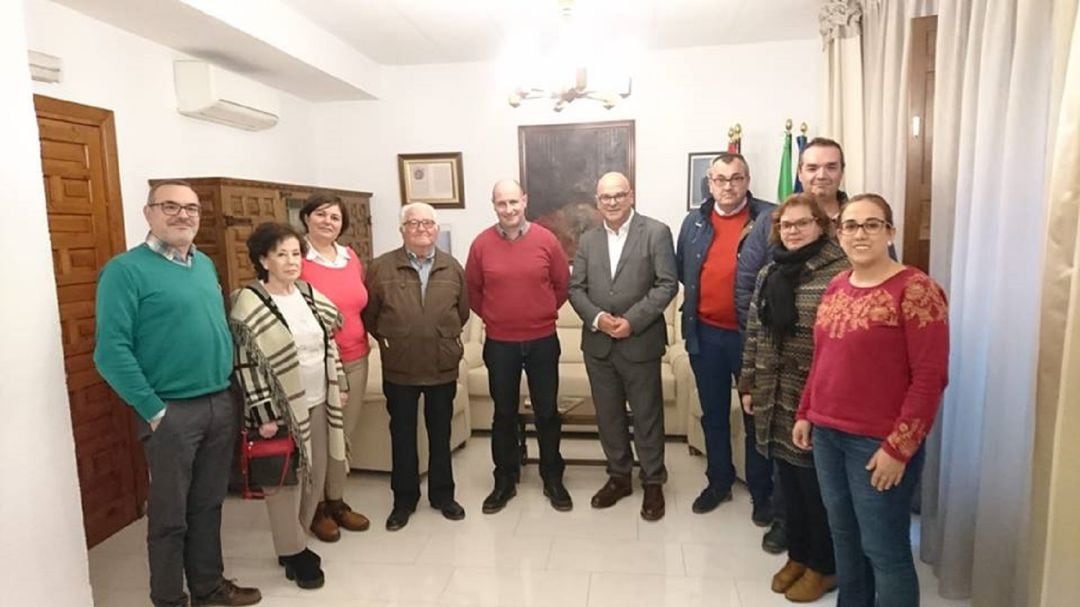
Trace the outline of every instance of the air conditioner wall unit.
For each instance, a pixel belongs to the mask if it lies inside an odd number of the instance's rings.
[[[273,127],[278,122],[279,106],[278,94],[275,90],[202,61],[192,60],[176,60],[174,64],[174,77],[177,99],[177,109],[182,115],[252,131],[264,130]]]

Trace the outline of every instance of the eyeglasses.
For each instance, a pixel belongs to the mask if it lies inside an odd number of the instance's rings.
[[[424,230],[431,230],[437,225],[435,221],[430,219],[420,220],[413,219],[402,222],[402,225],[409,230],[416,231],[422,227]]]
[[[729,178],[721,176],[709,178],[712,183],[718,187],[722,188],[729,184],[736,187],[746,181],[747,177],[740,174],[736,174]]]
[[[171,201],[147,204],[150,207],[159,207],[164,214],[168,216],[177,216],[182,209],[189,217],[199,217],[201,210],[200,204],[188,204],[184,205]]]
[[[815,222],[814,218],[810,217],[808,218],[803,218],[792,222],[784,221],[780,221],[779,226],[781,232],[790,231],[801,232]]]
[[[875,235],[880,233],[887,228],[892,228],[891,224],[883,219],[871,218],[862,223],[857,222],[853,220],[847,220],[840,223],[838,227],[839,233],[845,235],[855,235],[860,228],[864,230],[867,235]]]
[[[597,199],[602,203],[609,203],[613,202],[620,203],[624,202],[630,195],[630,191],[623,191],[612,194],[602,194],[597,196]]]

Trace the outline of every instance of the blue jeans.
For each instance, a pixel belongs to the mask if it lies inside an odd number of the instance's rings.
[[[699,354],[690,354],[690,361],[696,380],[702,412],[701,422],[705,440],[707,463],[706,475],[710,486],[725,493],[735,481],[735,470],[732,462],[730,420],[732,381],[741,372],[742,338],[738,331],[717,328],[699,323]],[[773,491],[772,462],[758,453],[755,446],[753,417],[744,415],[745,434],[744,438],[747,484],[752,497],[757,502],[770,499]]]
[[[924,457],[924,449],[920,449],[908,464],[900,484],[882,493],[870,484],[871,472],[864,467],[880,446],[881,440],[822,427],[814,427],[812,434],[814,460],[834,546],[839,593],[837,607],[918,607],[919,589],[910,540],[911,505]]]

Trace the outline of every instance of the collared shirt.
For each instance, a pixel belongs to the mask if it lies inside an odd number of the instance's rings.
[[[307,261],[312,261],[326,267],[337,269],[341,269],[347,266],[349,258],[349,249],[337,243],[332,243],[336,253],[336,259],[330,260],[317,251],[309,239],[307,239],[308,245],[308,251],[306,257]]]
[[[417,270],[421,285],[421,301],[423,302],[432,267],[434,262],[435,250],[433,246],[431,253],[425,257],[421,257],[407,248],[405,250],[411,266]]]
[[[741,212],[745,208],[748,203],[749,195],[743,197],[743,201],[734,209],[726,212],[722,210],[719,203],[713,205],[714,211],[717,215],[722,216],[728,216],[735,215]]]
[[[510,239],[508,232],[504,229],[500,223],[496,223],[495,227],[498,234],[504,239],[512,241],[518,240],[524,237],[528,230],[531,224],[527,220],[523,220],[516,237]]]
[[[191,244],[186,257],[181,254],[179,250],[150,233],[147,236],[146,243],[150,249],[161,255],[175,264],[191,268],[196,250],[194,243]]]
[[[630,213],[624,222],[617,231],[612,230],[608,225],[606,221],[602,223],[607,234],[611,277],[614,278],[617,269],[617,265],[626,242],[630,224],[634,216],[634,212],[632,208]]]

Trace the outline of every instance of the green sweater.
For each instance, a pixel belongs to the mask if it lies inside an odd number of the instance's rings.
[[[110,260],[104,267],[98,280],[96,298],[96,343],[94,361],[99,372],[112,388],[147,421],[165,408],[164,399],[194,398],[228,388],[233,358],[233,344],[226,320],[222,295],[213,261],[197,250],[190,268],[173,263],[143,244]]]

